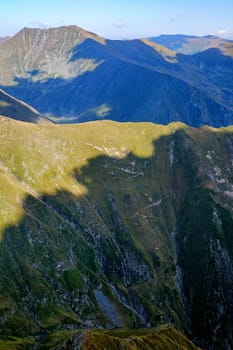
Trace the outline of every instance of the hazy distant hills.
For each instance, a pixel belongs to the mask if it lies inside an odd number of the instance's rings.
[[[60,123],[77,122],[100,119],[111,119],[119,121],[149,121],[165,124],[171,121],[181,121],[193,126],[208,124],[216,127],[232,124],[233,116],[233,62],[230,43],[224,50],[216,47],[194,55],[180,55],[164,47],[147,40],[113,41],[104,39],[74,26],[43,30],[26,28],[0,44],[0,84],[4,90],[28,103],[34,107],[41,113],[45,114]]]
[[[157,37],[150,37],[149,40],[156,43],[164,46],[173,51],[177,53],[188,54],[193,54],[213,48],[219,49],[224,51],[229,50],[233,56],[233,41],[222,39],[212,35],[203,36],[203,37],[184,35],[180,34],[176,35],[170,35],[164,34]]]
[[[0,115],[9,117],[17,120],[31,122],[36,122],[42,119],[41,115],[36,110],[25,103],[11,96],[0,89]]]

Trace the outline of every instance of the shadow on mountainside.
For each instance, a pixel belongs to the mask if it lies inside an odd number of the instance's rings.
[[[21,101],[16,99],[13,97],[7,94],[3,91],[0,88],[0,115],[5,116],[11,118],[14,116],[13,120],[14,119],[22,121],[31,122],[37,122],[40,118],[41,120],[41,115],[35,110]]]
[[[204,187],[205,177],[200,171],[200,146],[184,131],[178,131],[171,136],[162,137],[154,143],[153,157],[141,158],[130,153],[123,159],[101,156],[89,160],[87,165],[80,169],[74,169],[74,179],[86,186],[88,193],[80,198],[62,190],[53,195],[42,194],[39,198],[28,196],[23,205],[26,214],[18,225],[7,227],[0,248],[0,291],[1,295],[0,312],[1,333],[18,335],[37,333],[52,329],[82,327],[86,328],[103,326],[111,328],[118,326],[115,314],[125,327],[148,327],[163,323],[172,323],[188,332],[206,349],[225,349],[227,344],[232,347],[233,285],[233,221],[230,212],[215,201],[215,191]],[[225,143],[223,134],[210,144],[219,156],[220,145],[227,162],[230,162],[232,149]],[[216,212],[218,223],[213,219],[214,207]],[[97,291],[102,300],[97,300]]]
[[[218,66],[213,62],[216,55],[208,53],[191,56],[179,55],[178,63],[171,63],[167,61],[156,50],[139,40],[129,41],[107,41],[104,45],[88,39],[71,50],[71,60],[67,64],[80,60],[80,65],[87,68],[68,79],[57,77],[52,78],[44,76],[44,72],[32,71],[30,78],[21,78],[15,77],[15,86],[2,86],[7,92],[25,101],[47,116],[60,118],[60,122],[81,122],[105,118],[120,121],[148,121],[166,124],[172,121],[181,121],[191,126],[199,126],[205,124],[218,127],[232,124],[233,99],[231,91],[232,84],[229,78],[233,61],[227,62],[227,70],[223,68],[220,59],[217,60]],[[43,78],[35,82],[35,77],[41,73]],[[224,56],[223,61],[227,59],[224,55],[219,53],[220,57]]]

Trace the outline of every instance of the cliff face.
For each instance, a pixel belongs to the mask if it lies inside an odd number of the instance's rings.
[[[99,122],[77,125],[58,126],[20,123],[3,117],[1,123],[0,175],[1,211],[0,224],[2,235],[0,246],[0,313],[1,335],[28,335],[63,329],[81,328],[150,327],[171,323],[188,334],[204,349],[232,349],[232,289],[233,273],[232,186],[233,132],[231,128],[217,130],[209,128],[191,129],[182,124],[174,123],[166,127],[149,124],[121,124],[110,122]]]

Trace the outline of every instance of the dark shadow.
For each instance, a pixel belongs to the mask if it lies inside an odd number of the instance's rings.
[[[42,73],[39,69],[35,69],[31,71],[26,72],[32,77],[35,77]]]
[[[140,40],[106,40],[105,44],[102,44],[92,40],[93,39],[87,39],[83,42],[72,49],[72,54],[71,61],[75,61],[81,58],[101,60],[121,60],[130,63],[135,64],[153,71],[153,70],[157,71],[158,66],[161,69],[173,71],[182,71],[178,64],[174,62],[172,63],[168,60],[166,61],[163,56],[156,51],[153,47],[146,44]],[[169,55],[168,58],[173,59]]]
[[[231,92],[232,86],[231,81],[232,83],[233,75],[232,71],[233,63],[233,57],[224,52],[224,46],[221,51],[221,49],[214,48],[203,51],[193,55],[189,56],[178,54],[179,60],[182,64],[187,64],[198,70],[201,75],[208,77],[210,83],[214,84],[214,86],[219,87],[225,91],[223,92]],[[232,95],[231,97],[230,104],[232,108]],[[233,43],[231,49],[233,53]],[[223,102],[227,103],[227,99]]]
[[[209,140],[209,147],[214,150],[216,159],[224,159],[224,169],[230,166],[232,160],[233,138],[223,133],[215,134],[208,130],[189,132],[181,129],[170,136],[162,137],[154,143],[154,154],[150,157],[142,158],[130,153],[121,159],[107,156],[101,156],[89,160],[86,166],[74,170],[74,178],[88,189],[87,194],[79,197],[62,190],[53,195],[43,194],[38,199],[28,195],[23,204],[25,215],[17,225],[6,228],[0,247],[0,279],[1,307],[0,312],[1,332],[19,335],[37,333],[56,328],[115,326],[102,312],[95,298],[95,291],[101,291],[109,300],[126,327],[153,326],[162,323],[173,323],[180,328],[191,332],[202,345],[209,346],[223,344],[226,338],[232,346],[233,252],[233,222],[231,214],[222,204],[222,195],[207,183],[210,179],[204,170],[198,140],[194,133]],[[216,209],[221,228],[213,221],[213,207]]]
[[[41,115],[35,110],[21,101],[16,99],[13,97],[5,93],[4,91],[0,90],[0,115],[15,119],[17,120],[29,122],[37,122],[40,118],[41,120]]]
[[[72,122],[81,122],[102,119],[110,119],[118,121],[150,121],[156,123],[166,124],[172,121],[181,121],[192,126],[208,125],[218,127],[232,124],[233,108],[232,81],[231,77],[233,64],[233,60],[219,52],[212,55],[210,50],[195,56],[178,55],[178,63],[170,63],[151,47],[139,40],[127,41],[113,41],[107,40],[105,45],[90,39],[87,39],[72,50],[71,62],[78,60],[92,60],[98,65],[94,69],[68,79],[58,78],[50,78],[46,80],[33,81],[34,76],[27,78],[15,78],[16,85],[2,87],[9,93],[25,101],[47,116],[57,117],[56,121],[63,123]],[[218,54],[217,67],[215,67],[215,58]]]

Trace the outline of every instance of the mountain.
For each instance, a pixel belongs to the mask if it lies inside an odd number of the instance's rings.
[[[60,349],[67,349],[83,339],[89,344],[103,342],[119,344],[120,333],[88,333],[87,329],[112,328],[149,328],[149,335],[141,338],[145,341],[140,349],[150,348],[147,342],[155,342],[152,328],[162,325],[174,326],[179,333],[169,333],[167,337],[187,349],[194,349],[190,345],[186,347],[178,334],[184,333],[204,350],[233,349],[233,284],[233,234],[232,192],[233,127],[217,129],[206,127],[199,129],[190,128],[180,123],[173,123],[166,126],[143,123],[117,123],[110,121],[93,122],[76,125],[30,124],[2,117],[0,121],[1,132],[0,165],[0,228],[1,232],[0,253],[0,334],[3,344],[7,337],[18,344],[32,344],[33,339],[37,341],[37,345],[56,341],[67,346]],[[123,334],[125,349],[131,342],[140,344],[136,331]],[[79,338],[76,328],[85,330]]]
[[[190,55],[210,49],[214,48],[221,50],[225,50],[230,47],[233,52],[233,41],[219,38],[215,36],[211,35],[203,36],[203,37],[184,35],[180,34],[174,35],[170,35],[164,34],[157,37],[150,37],[149,40],[153,42],[161,45],[177,53],[187,54]],[[233,55],[233,53],[230,54]]]
[[[30,122],[36,122],[42,119],[41,115],[36,110],[25,103],[11,96],[0,89],[0,115],[9,117],[18,120]]]
[[[1,83],[6,85],[14,83],[15,78],[21,78],[34,77],[34,81],[38,80],[38,73],[41,79],[55,78],[58,77],[67,79],[92,69],[91,61],[82,67],[83,61],[78,64],[69,64],[70,52],[76,45],[88,39],[102,43],[105,41],[96,35],[85,31],[77,26],[64,27],[47,29],[46,30],[25,28],[23,29],[13,37],[2,43],[0,48],[1,66],[5,68],[1,71]]]
[[[166,124],[172,121],[180,121],[192,126],[208,125],[218,127],[232,124],[233,114],[233,71],[232,44],[223,50],[218,48],[212,49],[190,56],[178,54],[148,40],[117,41],[104,39],[75,26],[42,30],[25,28],[17,34],[0,45],[0,84],[5,91],[35,107],[39,112],[59,123],[83,122],[89,120],[110,119],[118,121],[150,121],[156,123]]]

